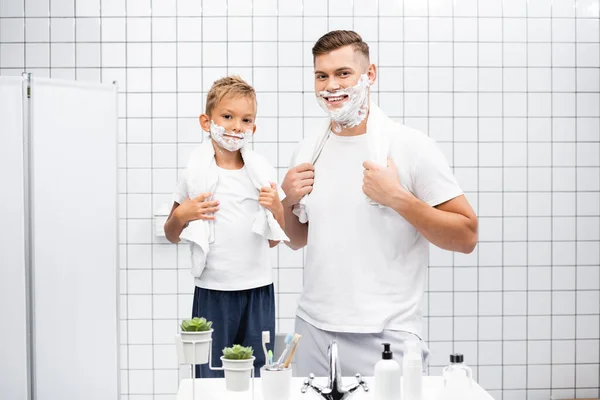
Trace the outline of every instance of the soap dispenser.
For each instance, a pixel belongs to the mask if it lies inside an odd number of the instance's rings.
[[[376,363],[374,370],[374,400],[401,400],[401,369],[399,363],[394,360],[392,351],[390,349],[390,343],[383,343],[384,349],[381,360]]]

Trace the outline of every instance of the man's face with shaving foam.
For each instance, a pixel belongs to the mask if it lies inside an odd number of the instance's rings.
[[[375,83],[376,77],[376,68],[374,64],[370,64],[368,58],[361,52],[355,50],[353,46],[345,46],[314,58],[315,92],[323,98],[327,107],[333,110],[342,107],[344,103],[348,101],[348,95],[343,93],[343,89],[354,87],[358,82],[361,74],[366,74],[371,84]]]

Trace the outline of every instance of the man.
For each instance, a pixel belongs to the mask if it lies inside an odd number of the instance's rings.
[[[401,361],[404,340],[421,340],[425,360],[429,352],[422,340],[422,316],[420,308],[425,284],[429,242],[443,249],[466,253],[473,252],[478,236],[477,217],[462,192],[437,144],[425,134],[392,121],[370,100],[370,88],[377,76],[376,66],[370,63],[368,46],[357,33],[350,31],[332,31],[320,38],[313,47],[315,90],[318,102],[330,117],[322,132],[313,133],[300,144],[282,184],[286,197],[283,202],[288,246],[296,250],[306,246],[303,291],[298,304],[295,331],[303,335],[296,354],[296,373],[302,376],[312,373],[318,376],[328,375],[327,349],[331,340],[337,340],[344,375],[359,373],[372,377],[375,363],[381,358],[382,342],[390,342],[396,360]]]

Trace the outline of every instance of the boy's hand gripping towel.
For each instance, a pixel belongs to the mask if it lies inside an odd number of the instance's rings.
[[[186,170],[186,182],[188,190],[188,197],[193,198],[205,192],[214,193],[219,177],[218,169],[216,164],[214,147],[210,138],[205,138],[204,142],[192,151]],[[192,265],[193,275],[199,277],[205,265],[206,257],[210,248],[210,243],[214,243],[214,220],[196,220],[190,222],[179,237],[198,246],[195,250],[195,260]],[[270,187],[270,182],[276,182],[276,171],[264,157],[245,146],[241,151],[242,157],[253,185],[257,190],[257,200],[261,187]],[[251,230],[269,240],[288,241],[289,239],[270,211],[260,205]],[[282,191],[279,190],[281,200]]]

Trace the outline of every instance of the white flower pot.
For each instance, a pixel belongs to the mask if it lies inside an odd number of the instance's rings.
[[[251,373],[254,366],[255,357],[254,356],[250,359],[242,360],[229,360],[221,356],[221,359],[224,371],[226,390],[237,392],[245,391],[249,390]]]
[[[196,332],[188,332],[180,331],[178,340],[176,340],[179,364],[204,364],[208,363],[209,351],[209,346],[211,345],[212,341],[211,341],[213,329],[208,331]]]

